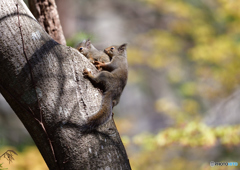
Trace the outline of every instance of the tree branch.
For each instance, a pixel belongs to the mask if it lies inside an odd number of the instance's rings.
[[[64,36],[58,13],[57,8],[55,1],[56,0],[30,0],[29,3],[30,9],[33,14],[41,25],[54,40],[63,45],[66,45],[66,41]]]

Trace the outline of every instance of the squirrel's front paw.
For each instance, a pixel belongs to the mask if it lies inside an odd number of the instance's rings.
[[[98,70],[104,65],[104,62],[96,61],[95,60],[94,64]]]
[[[92,72],[88,71],[89,70],[85,68],[83,71],[83,76],[86,77],[90,75],[91,73]]]

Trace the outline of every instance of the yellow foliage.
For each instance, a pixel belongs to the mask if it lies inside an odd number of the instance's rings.
[[[210,147],[216,145],[217,140],[218,141],[224,145],[240,145],[240,139],[238,135],[239,133],[240,135],[240,126],[231,126],[215,127],[217,128],[207,126],[205,124],[192,121],[190,123],[176,127],[168,128],[160,132],[155,136],[146,133],[138,135],[133,138],[133,143],[138,145],[142,145],[145,148],[149,148],[153,149],[157,146],[167,146],[173,144],[177,144],[185,146],[198,147],[200,146],[205,147]]]
[[[206,62],[217,64],[221,64],[219,65],[225,64],[229,62],[233,59],[234,53],[233,54],[234,46],[234,45],[232,41],[229,37],[225,36],[220,36],[222,37],[215,37],[215,40],[211,42],[203,44],[191,49],[193,60],[208,63]]]
[[[206,43],[210,43],[215,39],[214,34],[215,36],[215,30],[207,23],[199,19],[195,19],[197,20],[192,21],[192,25],[191,26],[195,28],[192,28],[191,33],[196,43],[199,43],[199,45],[203,44],[204,46]],[[187,31],[189,31],[188,29]]]
[[[227,13],[228,15],[232,15],[238,17],[240,17],[240,13],[239,12],[240,8],[240,4],[239,1],[235,0],[230,0],[232,1],[226,0],[217,0],[218,3],[220,3],[222,11],[223,13]]]
[[[146,59],[146,57],[144,60],[144,54],[138,49],[134,48],[130,48],[127,53],[128,53],[128,56],[134,56],[132,57],[128,57],[128,64],[130,65],[134,64],[136,65],[140,64],[144,64],[144,63]]]
[[[182,94],[186,96],[194,96],[197,92],[196,83],[194,82],[187,82],[183,84],[180,89]]]
[[[174,113],[178,112],[179,109],[177,105],[170,100],[166,98],[162,98],[158,100],[157,100],[155,104],[155,107],[157,111],[161,112],[165,112],[170,114],[174,114]]]
[[[240,71],[240,1],[231,0],[196,1],[174,0],[141,0],[154,9],[160,14],[160,21],[164,21],[159,29],[155,29],[136,37],[134,41],[134,46],[130,61],[131,65],[142,65],[143,70],[146,66],[156,71],[164,71],[171,89],[174,97],[170,98],[171,94],[166,97],[159,95],[155,102],[155,108],[157,112],[166,114],[174,120],[175,126],[161,131],[156,135],[146,134],[137,135],[132,139],[132,143],[140,147],[141,151],[138,155],[130,158],[133,163],[133,169],[205,169],[203,170],[213,169],[209,165],[210,160],[204,163],[199,160],[191,160],[178,157],[177,151],[172,151],[170,156],[167,154],[173,149],[184,148],[183,150],[187,152],[195,149],[204,155],[204,150],[212,149],[218,146],[227,147],[236,147],[240,145],[240,126],[210,127],[198,121],[202,116],[201,112],[206,112],[211,106],[222,98],[227,96],[239,87],[240,81],[239,77]],[[214,167],[214,169],[229,169],[228,167]],[[137,58],[141,55],[141,59]]]
[[[155,30],[153,30],[148,33],[143,35],[138,35],[140,36],[136,38],[136,42],[145,42],[140,44],[138,48],[130,48],[128,53],[128,57],[129,65],[138,65],[140,64],[145,65],[145,64],[153,68],[159,68],[164,67],[164,68],[173,64],[175,64],[178,59],[176,54],[181,50],[181,46],[178,44],[181,44],[180,40],[170,34],[169,32],[165,31]]]
[[[144,65],[156,70],[164,69],[169,79],[170,84],[177,85],[184,92],[183,96],[188,97],[190,92],[192,96],[201,98],[202,101],[208,102],[220,97],[224,97],[234,91],[240,82],[238,78],[240,71],[240,15],[239,11],[240,3],[235,0],[230,1],[226,0],[200,1],[168,0],[169,1],[157,0],[141,0],[158,11],[161,15],[168,19],[163,24],[165,29],[155,29],[141,35],[137,36],[134,42],[136,46],[129,49],[129,61],[130,65]],[[186,82],[195,82],[194,89],[185,85]],[[191,67],[190,73],[187,68]]]
[[[196,122],[190,122],[190,123],[180,126],[168,128],[160,132],[155,136],[151,134],[146,133],[136,136],[132,139],[132,143],[140,147],[142,150],[134,155],[130,156],[130,161],[133,169],[148,169],[148,168],[152,169],[163,168],[167,170],[176,169],[193,169],[193,167],[199,169],[209,169],[209,164],[211,160],[206,159],[208,162],[201,160],[206,156],[204,151],[208,151],[211,148],[216,148],[216,146],[237,147],[240,145],[240,140],[239,136],[240,132],[240,126],[232,126],[210,127],[202,123]],[[183,150],[183,153],[190,152],[189,154],[197,154],[196,159],[194,155],[190,159],[191,161],[185,157],[179,157],[180,150]],[[221,169],[221,167],[214,167],[214,169]],[[230,159],[229,161],[238,161]],[[224,167],[224,169],[228,169],[228,167]],[[228,161],[225,158],[224,162]],[[193,164],[189,164],[190,161]],[[222,160],[218,160],[219,162]]]
[[[161,98],[156,101],[155,106],[156,111],[160,112],[160,113],[162,112],[168,115],[174,120],[176,120],[175,124],[183,124],[190,121],[190,120],[196,120],[200,117],[198,116],[199,110],[199,104],[194,100],[188,99],[184,99],[180,105],[178,105],[169,99],[165,98]],[[191,92],[191,89],[190,90]],[[194,116],[194,119],[193,118]]]
[[[199,114],[199,105],[196,101],[188,99],[185,99],[184,101],[183,99],[182,108],[186,113],[193,114],[195,114],[195,117],[198,112]]]

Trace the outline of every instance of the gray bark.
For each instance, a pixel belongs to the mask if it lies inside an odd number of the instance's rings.
[[[61,45],[54,41],[44,30],[39,24],[30,12],[22,0],[0,0],[0,91],[22,122],[32,137],[49,168],[54,170],[61,169],[73,170],[86,169],[131,169],[125,150],[115,125],[113,119],[98,127],[95,131],[87,133],[81,133],[79,128],[86,122],[88,116],[97,112],[101,104],[102,95],[100,91],[92,86],[90,82],[82,77],[82,72],[84,68],[89,68],[94,75],[98,72],[93,65],[75,49]],[[29,62],[28,64],[23,51],[23,45],[21,39],[21,34],[18,23],[17,2],[19,5],[19,16],[25,47],[25,51]],[[43,119],[41,120],[41,114]]]

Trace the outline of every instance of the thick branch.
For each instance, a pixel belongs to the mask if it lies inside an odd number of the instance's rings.
[[[58,13],[57,8],[55,1],[56,0],[29,0],[29,4],[30,8],[31,11],[38,21],[47,32],[54,40],[63,45],[66,45],[66,41],[64,36]]]
[[[43,29],[37,22],[22,1],[12,0],[1,0],[0,7],[0,91],[8,102],[29,132],[35,142],[47,164],[50,169],[96,169],[100,168],[104,169],[108,168],[113,169],[130,169],[130,167],[124,147],[112,119],[99,127],[96,131],[85,134],[80,133],[79,127],[83,126],[88,116],[97,112],[100,106],[102,97],[101,93],[91,85],[89,81],[83,78],[82,71],[85,68],[90,68],[94,75],[97,71],[94,66],[76,50],[56,43]],[[19,19],[21,24],[22,34],[26,47],[25,52],[32,69],[32,75],[23,53],[23,45],[21,39],[21,33],[18,26],[18,15],[16,7],[17,2],[19,5]],[[40,113],[42,113],[43,120],[41,125]],[[52,151],[49,139],[54,147]],[[55,162],[54,155],[55,153],[57,162]],[[33,78],[35,85],[31,82]]]

